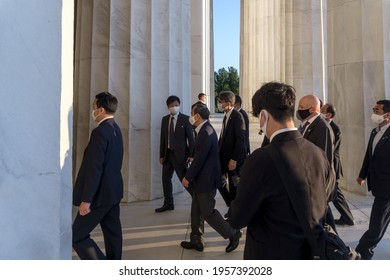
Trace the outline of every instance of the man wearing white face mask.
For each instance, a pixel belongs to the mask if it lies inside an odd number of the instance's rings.
[[[311,258],[311,252],[297,216],[292,206],[278,170],[269,152],[272,148],[277,150],[286,167],[285,171],[304,207],[305,217],[316,235],[320,235],[324,231],[322,226],[327,206],[327,195],[325,187],[334,174],[330,172],[330,167],[323,151],[311,142],[303,138],[294,126],[295,88],[282,83],[270,82],[262,86],[252,98],[253,114],[259,118],[261,128],[269,140],[269,144],[252,152],[246,159],[241,171],[241,178],[236,197],[229,208],[229,221],[233,228],[247,228],[246,242],[244,252],[244,259],[307,259]]]
[[[372,130],[361,169],[357,181],[358,185],[363,185],[367,177],[368,190],[371,191],[374,197],[368,230],[362,236],[356,249],[361,255],[363,259],[372,259],[374,252],[373,250],[382,238],[389,224],[390,220],[390,156],[390,129],[388,129],[390,124],[390,100],[380,100],[375,105],[371,118],[373,122],[377,127]]]
[[[193,152],[194,142],[194,134],[193,129],[189,121],[189,116],[180,113],[180,99],[176,96],[168,96],[166,103],[170,113],[162,118],[160,141],[160,162],[162,166],[162,180],[164,196],[164,205],[154,210],[158,213],[168,210],[174,210],[174,206],[172,184],[172,180],[173,172],[175,172],[179,179],[182,180],[186,171],[187,163]],[[191,195],[191,188],[187,189]]]

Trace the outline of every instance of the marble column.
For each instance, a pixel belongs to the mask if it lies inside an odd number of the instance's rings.
[[[207,95],[206,103],[213,113],[213,108],[215,107],[214,90],[214,75],[213,71],[214,67],[213,31],[213,0],[198,0],[196,1],[192,0],[191,3],[191,77],[191,105],[198,101],[198,94],[202,92]]]
[[[313,93],[323,99],[325,92],[325,66],[323,55],[327,52],[324,48],[326,40],[322,35],[324,26],[323,16],[324,12],[321,0],[286,1],[282,0],[241,0],[241,32],[240,91],[243,95],[243,105],[245,109],[251,110],[251,99],[254,93],[263,83],[271,81],[281,81],[291,84],[296,88],[298,98],[309,93]]]
[[[181,100],[181,111],[189,115],[192,102],[191,95],[191,81],[192,75],[191,62],[191,8],[201,1],[179,0],[139,1],[118,0],[112,1],[100,0],[98,1],[77,1],[75,76],[74,169],[74,175],[78,171],[82,154],[88,140],[89,133],[95,126],[90,119],[92,102],[96,93],[107,90],[119,98],[119,110],[115,116],[124,136],[125,153],[122,171],[125,182],[125,201],[151,200],[162,196],[161,175],[161,166],[159,162],[159,145],[161,118],[168,113],[165,101],[169,95],[177,95]],[[174,192],[184,190],[179,181],[175,178]]]
[[[0,120],[0,225],[1,231],[0,248],[0,259],[21,259],[25,260],[38,259],[71,259],[71,199],[72,185],[71,178],[72,162],[71,145],[72,141],[73,63],[73,18],[74,12],[73,1],[62,1],[58,0],[48,1],[39,0],[33,1],[3,0],[0,10],[2,43],[0,54],[0,60],[3,66],[0,70],[1,95],[3,100],[2,113]]]
[[[338,110],[335,120],[339,125],[343,133],[343,142],[341,148],[344,175],[342,186],[350,190],[361,193],[367,193],[367,188],[356,185],[356,180],[363,160],[370,133],[375,126],[370,119],[372,108],[379,99],[390,99],[390,78],[389,74],[390,44],[389,30],[390,22],[389,16],[390,6],[389,1],[376,1],[356,0],[354,1],[328,1],[328,51],[328,75],[329,101],[333,103]]]

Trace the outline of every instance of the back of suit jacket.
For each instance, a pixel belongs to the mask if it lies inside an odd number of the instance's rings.
[[[364,179],[367,178],[368,189],[371,190],[374,196],[386,199],[390,199],[390,138],[390,130],[389,127],[382,136],[378,142],[375,148],[374,153],[372,153],[372,145],[374,138],[376,134],[376,129],[372,130],[368,145],[366,151],[365,156],[359,175],[359,177]]]
[[[231,159],[237,161],[237,168],[239,169],[242,165],[245,159],[246,144],[245,139],[245,125],[243,117],[239,112],[233,109],[230,116],[227,124],[220,137],[219,144],[219,154],[222,172],[224,174],[228,172],[228,164]]]
[[[78,207],[81,202],[90,202],[92,208],[102,205],[114,205],[120,202],[123,196],[123,181],[121,173],[121,169],[123,158],[123,141],[120,129],[113,118],[104,121],[92,131],[90,140],[85,150],[83,159],[75,184],[73,192],[73,204]]]
[[[333,166],[333,161],[334,145],[333,147],[334,139],[334,135],[332,129],[328,123],[319,116],[307,127],[307,128],[304,134],[304,138],[308,140],[323,150],[325,153],[329,162],[329,164]]]
[[[334,134],[334,167],[337,179],[340,179],[342,175],[342,168],[340,155],[341,135],[341,131],[337,125],[333,120],[332,122],[331,120],[330,125]]]
[[[267,150],[270,146],[274,146],[279,152],[287,167],[285,171],[302,201],[306,217],[313,229],[317,234],[322,231],[322,225],[327,205],[327,196],[324,188],[330,178],[329,165],[323,151],[302,137],[298,131],[291,131],[276,135],[270,144],[257,150],[247,157],[241,172],[241,179],[238,189],[237,195],[230,208],[230,224],[235,228],[242,228],[247,226],[247,234],[244,255],[244,259],[309,259],[310,249],[297,217],[293,209],[276,167]]]
[[[195,142],[194,155],[193,161],[185,176],[185,177],[192,185],[194,191],[199,193],[204,192],[210,192],[222,185],[221,178],[221,172],[218,154],[219,151],[217,134],[211,124],[207,121],[201,128]]]
[[[192,127],[189,121],[189,116],[179,113],[176,124],[174,132],[174,142],[171,146],[173,147],[176,159],[179,164],[184,164],[188,158],[192,153],[194,145],[194,132]],[[168,115],[163,117],[161,125],[160,144],[160,158],[166,159],[168,149],[169,125],[169,120],[172,115]]]

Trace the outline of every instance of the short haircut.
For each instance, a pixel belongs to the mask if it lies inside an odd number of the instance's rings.
[[[179,97],[172,95],[168,97],[166,101],[167,106],[170,107],[168,106],[176,101],[180,104],[180,100]]]
[[[199,93],[198,95],[198,99],[200,99],[204,96],[206,96],[206,94],[204,93]]]
[[[324,105],[325,107],[325,105],[327,106],[326,109],[326,113],[330,113],[332,116],[332,118],[334,118],[336,113],[336,109],[333,104],[328,103]]]
[[[279,122],[283,122],[293,118],[296,98],[295,91],[294,87],[283,83],[277,82],[271,82],[263,84],[261,88],[257,90],[252,99],[252,106],[253,112],[252,112],[255,117],[258,117],[262,109],[269,111],[268,112],[272,115],[275,120]]]
[[[201,104],[196,104],[193,109],[195,114],[199,114],[202,119],[207,120],[209,119],[210,113],[209,109],[205,105]]]
[[[242,100],[240,96],[238,95],[236,95],[235,98],[235,104],[239,104],[241,107],[242,103]]]
[[[225,102],[231,102],[232,105],[236,104],[235,103],[235,94],[231,91],[223,91],[218,94],[218,96],[219,100]]]
[[[377,105],[382,104],[383,106],[383,111],[386,113],[390,112],[390,101],[388,100],[380,100],[375,104],[379,104]]]
[[[101,107],[105,109],[106,113],[110,114],[114,114],[116,112],[118,105],[118,101],[116,97],[110,93],[108,92],[101,92],[95,96],[96,100],[96,104],[97,108],[101,108]]]

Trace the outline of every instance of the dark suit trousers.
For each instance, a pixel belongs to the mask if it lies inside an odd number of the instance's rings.
[[[363,259],[372,259],[374,254],[373,250],[383,237],[384,234],[389,224],[390,220],[390,199],[383,199],[375,197],[371,212],[368,230],[362,236],[356,249],[361,255]]]
[[[336,191],[335,197],[333,201],[332,201],[336,209],[337,209],[340,214],[340,220],[348,224],[353,222],[354,221],[353,216],[346,200],[341,190],[338,185],[338,181],[336,181],[335,191]]]
[[[203,241],[203,235],[204,233],[202,229],[202,218],[215,230],[225,239],[233,237],[236,231],[230,225],[215,208],[215,201],[216,189],[211,192],[203,193],[193,193],[191,209],[191,241],[195,243],[196,239],[199,241]]]
[[[173,172],[175,172],[180,181],[184,178],[186,171],[186,165],[184,164],[179,164],[177,161],[173,151],[169,150],[168,150],[167,154],[162,170],[162,180],[164,196],[165,200],[164,199],[164,204],[174,205],[173,198],[173,191],[172,182]],[[192,189],[190,188],[186,188],[188,192],[192,195]]]
[[[74,250],[82,260],[102,259],[116,260],[120,260],[122,256],[122,232],[120,218],[120,208],[119,204],[112,206],[102,206],[92,210],[89,214],[82,216],[78,213],[72,226],[73,234],[72,241]],[[92,230],[100,223],[104,238],[106,257],[102,252],[93,239],[91,239],[90,234]]]

